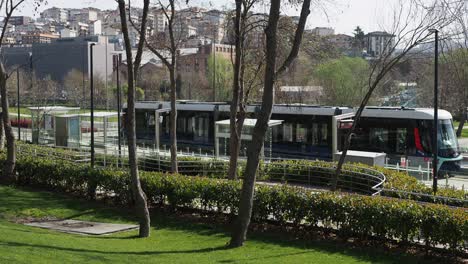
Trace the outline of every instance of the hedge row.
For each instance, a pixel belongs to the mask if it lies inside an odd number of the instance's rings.
[[[338,187],[344,190],[354,190],[361,188],[361,193],[370,193],[374,192],[369,187],[374,185],[375,182],[366,179],[358,180],[358,173],[373,173],[377,176],[378,173],[383,173],[386,178],[383,188],[387,190],[395,190],[393,191],[384,191],[381,195],[392,197],[410,199],[420,201],[440,203],[456,206],[468,207],[468,192],[461,190],[457,190],[450,188],[439,188],[437,195],[442,197],[455,198],[451,200],[434,198],[424,195],[433,195],[432,188],[420,182],[415,178],[406,173],[375,166],[374,167],[362,164],[357,164],[349,165],[345,164],[343,169],[347,172],[340,180]],[[269,164],[260,164],[258,179],[286,182],[304,182],[316,186],[328,186],[330,183],[330,171],[334,169],[337,163],[320,161],[300,160],[287,160],[273,162]],[[228,163],[222,160],[204,159],[193,157],[179,157],[179,173],[184,175],[195,176],[204,176],[212,178],[226,178],[228,167]],[[171,168],[170,159],[162,157],[145,157],[139,159],[139,166],[141,170],[152,171],[170,172]],[[52,151],[66,157],[71,157],[78,152],[72,150],[54,149],[34,145],[20,144],[21,149],[31,152],[36,151],[42,153],[46,153]],[[117,157],[113,156],[106,156],[107,166],[111,166],[117,164]],[[242,178],[245,161],[239,161],[238,174]],[[98,163],[104,160],[103,155],[97,154]],[[354,176],[352,180],[348,180],[350,176]]]
[[[427,204],[382,197],[374,197],[337,193],[314,193],[303,189],[284,186],[273,186],[257,185],[254,203],[253,220],[261,223],[266,220],[273,220],[280,225],[291,224],[302,228],[317,227],[333,228],[343,235],[375,236],[402,241],[413,242],[419,240],[429,245],[443,245],[455,250],[466,250],[466,241],[468,241],[468,213],[463,209],[454,209],[443,205]],[[20,155],[17,166],[20,185],[37,186],[59,191],[72,192],[86,197],[96,187],[102,191],[115,194],[116,202],[129,205],[132,201],[128,172],[112,169],[93,170],[84,165],[80,165],[64,160],[56,160]],[[155,172],[141,172],[142,186],[150,203],[216,211],[224,213],[229,212],[236,213],[241,189],[241,182],[217,179],[172,175]]]

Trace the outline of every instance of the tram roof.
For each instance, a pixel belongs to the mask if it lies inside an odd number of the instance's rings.
[[[389,107],[367,106],[363,113],[363,117],[368,117],[404,119],[409,119],[432,120],[434,116],[432,108],[415,108],[393,107]],[[272,111],[275,114],[291,114],[314,115],[332,116],[337,115],[355,112],[357,110],[349,107],[323,106],[300,104],[274,104]],[[188,100],[179,100],[177,103],[177,110],[209,112],[214,111],[216,107],[221,112],[230,112],[230,104],[225,102],[203,102]],[[135,104],[137,109],[152,109],[156,110],[162,108],[170,108],[170,102],[166,101],[140,101]],[[452,119],[452,115],[446,110],[439,109],[438,114],[438,118],[444,120]],[[246,110],[251,113],[256,112],[260,105],[261,104],[249,104]]]
[[[354,110],[348,107],[343,107],[321,106],[301,104],[275,104],[272,110],[274,114],[293,114],[316,115],[330,115],[328,116],[351,112]],[[230,104],[223,102],[199,102],[187,100],[177,102],[177,110],[196,111],[214,111],[216,106],[220,112],[230,112]],[[160,101],[143,101],[135,103],[136,109],[149,109],[170,108],[170,102]],[[260,106],[260,104],[251,104],[247,106],[247,112],[255,112]]]
[[[388,118],[403,119],[433,120],[434,116],[434,109],[430,108],[412,108],[390,107],[366,107],[362,115],[364,117]],[[452,119],[452,115],[446,110],[438,109],[438,119],[445,120]]]

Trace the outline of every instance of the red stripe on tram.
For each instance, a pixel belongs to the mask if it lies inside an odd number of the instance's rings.
[[[420,151],[423,151],[423,148],[421,142],[419,130],[418,128],[414,128],[414,133],[416,149]]]

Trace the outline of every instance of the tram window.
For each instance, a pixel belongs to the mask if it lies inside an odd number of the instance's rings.
[[[318,129],[318,125],[317,123],[313,123],[312,126],[312,145],[318,145],[319,140],[318,137],[319,136]]]
[[[203,117],[199,117],[198,120],[197,124],[196,122],[197,130],[197,136],[200,137],[208,137],[208,119]]]
[[[406,153],[407,145],[406,141],[407,139],[407,129],[405,128],[398,128],[396,131],[396,153],[401,154],[402,154]]]
[[[311,144],[317,146],[323,146],[328,144],[328,125],[325,123],[319,124],[321,123],[313,123],[312,126],[310,135],[311,137]]]
[[[296,124],[296,142],[306,142],[307,130],[307,128],[302,124]]]
[[[165,133],[168,134],[170,133],[169,117],[167,114],[164,119],[164,125],[163,125],[165,129]]]
[[[292,136],[292,131],[293,129],[292,124],[288,123],[285,123],[283,126],[283,141],[286,142],[291,142],[293,141]]]
[[[188,133],[193,134],[194,128],[193,123],[194,125],[194,117],[190,117],[189,119],[188,117],[187,131]]]
[[[430,121],[427,121],[423,120],[425,121],[420,121],[420,125],[419,128],[421,144],[423,148],[426,153],[431,153],[432,127],[432,125]]]
[[[276,126],[272,127],[272,132],[273,142],[280,142],[282,139],[282,130],[280,126]]]
[[[388,130],[384,128],[371,128],[369,133],[370,145],[372,148],[387,152],[388,146],[389,148],[388,135]]]
[[[148,114],[148,126],[154,126],[155,124],[155,114]]]
[[[203,135],[203,123],[204,119],[201,117],[198,118],[197,127],[198,127],[197,132],[197,136],[202,137]]]
[[[180,133],[185,133],[186,129],[186,121],[185,123],[186,119],[184,118],[178,118],[177,121],[177,132]]]
[[[322,124],[321,127],[321,138],[320,145],[327,145],[328,133],[328,128],[327,124]]]

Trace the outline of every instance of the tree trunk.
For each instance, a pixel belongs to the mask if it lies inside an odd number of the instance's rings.
[[[5,146],[5,136],[4,132],[3,117],[2,118],[3,114],[4,113],[0,112],[0,151],[3,151]]]
[[[264,90],[261,109],[254,128],[252,136],[252,140],[248,147],[247,154],[247,163],[243,183],[238,216],[235,223],[230,242],[230,247],[241,247],[246,239],[247,232],[250,222],[252,212],[255,184],[260,155],[263,148],[263,144],[268,125],[271,115],[272,107],[274,103],[274,90],[276,63],[277,35],[277,30],[279,18],[281,0],[271,0],[268,24],[265,30],[266,38],[266,64],[264,80]]]
[[[364,110],[374,91],[382,79],[385,75],[391,68],[390,66],[389,68],[380,72],[374,81],[369,88],[369,89],[362,101],[355,115],[353,124],[347,135],[344,147],[337,166],[334,177],[333,177],[331,185],[331,190],[336,192],[340,174],[345,161],[345,159],[348,150],[351,144],[352,137],[355,130],[360,120],[362,114]]]
[[[127,23],[125,1],[123,0],[118,0],[123,37],[124,36],[126,54],[127,56],[128,91],[127,92],[127,107],[126,126],[128,138],[128,148],[130,172],[132,182],[131,184],[133,196],[134,196],[136,213],[139,217],[139,237],[150,237],[150,220],[149,211],[147,205],[146,196],[142,189],[139,177],[137,155],[136,136],[135,113],[135,80],[132,54]]]
[[[4,184],[12,184],[16,182],[15,168],[16,162],[16,155],[15,140],[9,118],[9,110],[8,97],[6,83],[8,77],[4,67],[4,63],[0,62],[0,90],[2,113],[2,121],[4,129],[6,139],[7,147],[7,158],[3,167],[3,174],[0,182]]]
[[[238,129],[239,125],[238,124],[238,114],[240,99],[241,86],[240,82],[241,61],[242,56],[241,49],[242,42],[241,31],[241,18],[242,0],[236,0],[236,8],[235,25],[234,23],[235,31],[235,57],[233,77],[233,94],[230,109],[230,160],[228,174],[228,179],[232,180],[237,178],[237,174],[238,160],[240,150],[241,140],[241,136],[243,124],[243,119],[240,125],[240,129]]]
[[[172,61],[172,66],[170,69],[171,94],[170,95],[171,104],[170,121],[170,141],[171,145],[170,147],[171,155],[171,169],[172,173],[178,173],[177,150],[177,120],[176,97],[176,84],[175,71],[176,67],[174,61]]]

